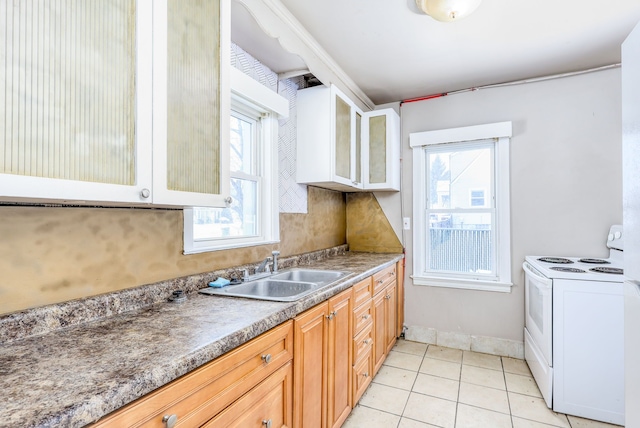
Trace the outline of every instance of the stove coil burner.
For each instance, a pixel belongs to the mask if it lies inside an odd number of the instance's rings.
[[[606,260],[601,259],[589,258],[582,258],[584,259],[579,259],[579,262],[590,264],[610,264],[610,262]]]
[[[623,273],[623,269],[619,268],[607,267],[594,267],[596,268],[591,268],[590,271],[594,272],[612,274],[617,274],[622,275]]]
[[[549,269],[562,272],[583,273],[587,272],[586,271],[581,269],[568,267],[552,267]]]
[[[574,262],[566,258],[552,257],[542,257],[537,260],[544,262],[558,264],[569,264],[574,263]]]

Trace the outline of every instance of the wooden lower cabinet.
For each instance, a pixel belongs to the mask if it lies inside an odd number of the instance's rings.
[[[235,402],[203,426],[203,428],[288,428],[292,427],[293,400],[292,389],[292,363],[289,362]]]
[[[351,384],[352,374],[351,366],[352,362],[351,350],[352,338],[352,290],[349,289],[296,317],[294,321],[294,394],[295,398],[293,428],[332,428],[341,426],[351,410],[352,406]]]
[[[396,282],[392,281],[383,289],[373,297],[373,321],[374,327],[373,358],[374,364],[373,373],[374,377],[381,367],[388,353],[394,346],[396,339],[396,314],[397,310],[396,306],[397,302],[396,293]]]

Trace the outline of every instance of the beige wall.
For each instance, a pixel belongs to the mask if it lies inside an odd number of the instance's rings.
[[[365,193],[350,193],[346,195],[347,205],[347,240],[350,250],[357,251],[383,253],[402,253],[402,245],[388,219],[381,207],[376,196],[372,193],[369,192]]]
[[[446,331],[523,341],[524,299],[522,261],[526,255],[589,256],[604,256],[608,254],[605,244],[609,226],[622,221],[620,69],[613,69],[573,77],[515,86],[474,91],[420,102],[403,104],[402,109],[403,151],[403,195],[405,215],[411,215],[413,190],[411,161],[412,156],[408,141],[409,133],[512,120],[514,133],[511,142],[511,259],[513,287],[511,294],[416,286],[407,278],[406,301],[406,324]],[[407,273],[412,274],[413,240],[408,232],[406,246],[408,255]]]
[[[274,249],[279,249],[284,256],[327,248],[346,243],[346,213],[344,195],[338,192],[309,187],[308,214],[280,214],[281,243],[272,245],[183,256],[183,216],[181,210],[4,206],[0,208],[0,314],[37,306],[104,293],[191,274],[204,272],[262,260]]]

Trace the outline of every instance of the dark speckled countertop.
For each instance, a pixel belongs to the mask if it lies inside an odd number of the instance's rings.
[[[19,337],[14,330],[24,325],[38,332],[29,320],[57,311],[55,307],[33,313],[26,311],[0,320],[0,338],[17,337],[13,340],[4,340],[0,345],[0,427],[80,427],[88,424],[223,354],[336,294],[364,278],[400,260],[402,255],[347,252],[318,260],[306,260],[297,264],[320,269],[346,270],[353,273],[341,281],[318,290],[315,294],[293,303],[285,303],[196,294],[197,288],[202,288],[212,276],[184,279],[178,285],[189,293],[185,303],[159,302],[137,309],[25,337]],[[65,315],[56,320],[57,324],[66,325],[65,318],[74,318],[74,313],[89,311],[82,306],[86,302],[78,301],[69,308],[69,304],[60,304]],[[103,296],[87,301],[95,307],[113,304],[113,296]],[[147,292],[157,293],[158,288],[151,285],[138,288],[135,295]],[[191,281],[192,287],[183,287]]]

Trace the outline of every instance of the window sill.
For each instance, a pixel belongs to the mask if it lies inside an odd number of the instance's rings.
[[[465,279],[453,278],[437,277],[411,276],[414,285],[462,289],[498,292],[507,293],[511,292],[512,283],[494,281]]]
[[[265,245],[276,244],[280,242],[279,240],[264,240],[262,241],[254,241],[244,242],[230,243],[226,243],[222,245],[212,246],[205,246],[199,247],[185,248],[183,254],[185,255],[226,250],[238,248],[252,247]]]

